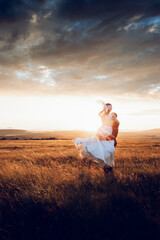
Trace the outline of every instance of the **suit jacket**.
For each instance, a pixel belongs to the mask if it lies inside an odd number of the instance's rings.
[[[119,128],[120,123],[119,122],[116,118],[114,121],[113,119],[112,128],[112,135],[116,136],[114,137],[116,138],[118,134]]]

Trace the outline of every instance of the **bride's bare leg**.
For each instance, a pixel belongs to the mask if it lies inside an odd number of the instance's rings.
[[[91,166],[92,160],[89,160],[89,169]]]
[[[104,161],[100,159],[96,159],[96,160],[102,168],[104,167],[105,163]]]
[[[104,161],[100,159],[96,159],[96,161],[97,161],[104,171],[105,175],[110,175],[112,174],[109,174],[113,172],[113,168],[110,166],[106,164],[105,163]]]

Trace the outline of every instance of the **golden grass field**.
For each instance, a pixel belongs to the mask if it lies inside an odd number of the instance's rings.
[[[98,239],[102,240],[123,239],[160,239],[160,139],[127,139],[119,138],[115,154],[116,165],[113,175],[105,176],[103,171],[96,162],[92,164],[91,168],[82,164],[74,145],[74,140],[0,140],[0,146],[0,239],[5,240],[23,240],[33,239],[37,240],[68,239]]]

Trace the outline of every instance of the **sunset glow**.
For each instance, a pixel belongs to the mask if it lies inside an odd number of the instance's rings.
[[[10,128],[34,130],[77,130],[96,131],[101,123],[99,118],[98,113],[102,108],[97,101],[101,97],[97,96],[87,97],[86,96],[80,97],[66,96],[60,95],[62,96],[45,97],[47,96],[39,97],[32,96],[28,97],[0,97],[0,113],[1,117],[0,122],[1,128]],[[159,106],[158,102],[128,101],[123,101],[123,98],[118,100],[110,97],[105,101],[112,102],[113,106],[113,111],[118,112],[118,118],[120,122],[120,129],[125,130],[137,130],[153,128],[158,128],[159,124],[159,120],[158,116],[159,112]],[[105,100],[105,98],[101,98],[102,99]]]

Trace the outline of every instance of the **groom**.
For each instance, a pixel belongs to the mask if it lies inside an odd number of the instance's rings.
[[[114,119],[112,119],[112,135],[111,133],[108,137],[100,136],[102,135],[98,135],[96,136],[100,139],[98,140],[106,140],[104,141],[114,140],[114,147],[118,146],[117,145],[117,141],[116,140],[119,130],[119,126],[120,124],[117,118],[117,114],[113,112],[111,113],[113,117],[114,115]],[[103,161],[99,161],[99,163],[103,168],[105,173],[108,174],[110,171],[111,173],[113,169],[112,167],[108,165],[103,163]],[[112,105],[108,103],[105,105],[110,105],[109,106],[111,108],[106,107],[109,109],[106,111],[106,115],[109,115],[112,109]],[[101,115],[102,110],[100,113]]]
[[[112,139],[110,140],[114,140],[114,147],[118,146],[117,145],[117,141],[116,140],[119,130],[119,126],[120,124],[117,118],[117,114],[115,113],[114,113],[116,117],[113,121],[112,119],[113,123],[112,121],[112,134],[108,136],[109,140]],[[106,140],[108,140],[107,138]]]
[[[118,146],[117,145],[117,141],[116,140],[119,130],[119,126],[120,124],[117,118],[117,114],[115,112],[111,112],[113,113],[111,114],[115,116],[115,119],[112,120],[112,134],[105,138],[105,137],[98,135],[98,137],[100,140],[104,140],[108,141],[110,140],[114,140],[114,147]],[[109,115],[112,109],[112,105],[109,103],[106,104],[107,108],[107,112],[105,109],[106,115]],[[102,114],[104,110],[103,110],[99,113]]]

